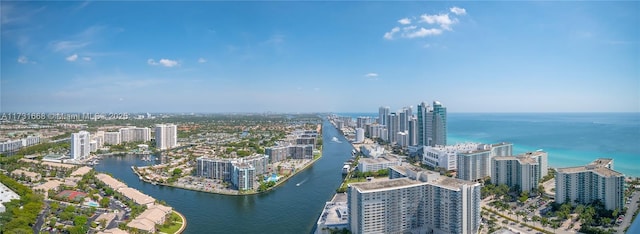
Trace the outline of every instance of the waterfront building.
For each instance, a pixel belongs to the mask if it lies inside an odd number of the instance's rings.
[[[286,159],[289,154],[289,146],[275,146],[271,147],[266,147],[265,150],[265,154],[269,156],[270,162],[270,163],[274,163],[282,161]]]
[[[70,155],[71,158],[77,160],[82,159],[89,156],[90,152],[90,133],[86,131],[79,131],[81,132],[71,134]]]
[[[349,229],[348,214],[348,210],[347,197],[345,193],[336,193],[330,202],[326,202],[323,211],[318,220],[314,234],[327,234],[334,233],[330,230],[341,230],[344,228]]]
[[[410,164],[406,164],[404,165],[397,165],[389,167],[389,179],[408,178],[413,180],[417,180],[425,182],[428,181],[432,181],[440,177],[440,173],[433,171],[425,170],[419,167],[414,166]]]
[[[379,156],[383,155],[385,151],[384,147],[381,146],[377,144],[372,144],[374,145],[368,144],[370,145],[362,145],[360,148],[361,153],[366,157],[376,158]]]
[[[433,146],[423,146],[423,152],[422,163],[425,165],[436,168],[443,168],[447,170],[457,170],[457,153],[460,151],[468,151],[469,147],[474,148],[476,146],[470,146],[466,144],[457,144],[455,145],[445,146],[439,145]]]
[[[613,159],[605,158],[600,158],[585,166],[558,168],[555,177],[555,184],[556,188],[555,201],[560,204],[567,202],[574,204],[588,204],[597,200],[601,201],[606,209],[611,210],[617,209],[621,211],[624,207],[624,175],[614,170],[613,169]]]
[[[107,144],[112,145],[116,145],[121,144],[121,137],[120,132],[105,132],[104,135],[104,143]]]
[[[171,149],[178,146],[177,141],[177,126],[174,124],[157,124],[155,127],[155,134],[156,148],[160,150],[164,150]]]
[[[390,107],[386,106],[382,107],[379,108],[378,124],[388,126],[388,117],[390,113]]]
[[[432,177],[425,177],[428,181],[413,180],[408,178],[402,178],[371,182],[353,183],[348,186],[348,213],[350,229],[354,233],[473,233],[477,233],[480,223],[480,184],[437,175]]]
[[[505,184],[510,187],[519,187],[521,192],[530,192],[538,187],[538,184],[542,178],[546,175],[548,170],[547,165],[547,152],[537,151],[514,156],[498,156],[492,158],[491,177],[491,182],[498,185],[501,184]]]
[[[98,145],[97,141],[93,140],[91,140],[89,144],[90,146],[90,152],[94,152],[98,149]]]
[[[457,175],[456,173],[457,178],[469,181],[478,181],[491,176],[491,158],[498,156],[512,156],[512,144],[502,142],[504,143],[492,144],[466,143],[461,146],[464,150],[458,150],[456,159]]]
[[[139,128],[134,126],[134,127],[121,128],[119,131],[121,136],[120,135],[121,142],[146,142],[151,140],[151,137],[150,132],[151,134],[150,128]]]
[[[252,166],[255,170],[255,175],[261,175],[265,173],[267,173],[269,160],[269,156],[268,155],[260,154],[255,154],[253,155],[238,159],[237,161],[241,163],[245,163]]]
[[[224,158],[212,158],[203,156],[196,159],[196,176],[212,179],[218,179],[222,180],[227,181],[231,180],[231,176],[233,169],[232,165],[234,161]]]
[[[251,181],[253,181],[255,176],[267,173],[268,167],[269,155],[256,154],[254,155],[242,158],[219,158],[205,157],[203,156],[196,159],[196,176],[212,179],[218,179],[220,180],[240,183],[239,179],[246,181],[246,177],[239,177],[238,173],[244,173],[242,176],[251,175]],[[248,186],[253,189],[253,184],[249,185],[243,183],[239,188],[248,188]],[[251,173],[247,171],[250,166]]]
[[[430,145],[447,145],[447,113],[446,109],[439,101],[434,101],[433,104],[432,124],[433,128],[433,140]]]
[[[389,167],[402,164],[402,160],[396,156],[390,155],[385,155],[375,158],[360,158],[358,165],[358,170],[362,172],[374,172],[380,170],[389,168]]]
[[[239,190],[250,190],[254,189],[254,180],[256,172],[254,167],[247,163],[237,163],[233,165],[233,172],[231,181],[235,188]]]
[[[295,144],[300,145],[310,145],[315,146],[316,144],[316,137],[297,137],[295,140]]]
[[[434,101],[432,107],[423,102],[418,105],[417,117],[418,137],[418,145],[434,146],[437,145],[446,145],[447,141],[447,115],[446,108],[439,101]]]
[[[313,149],[314,149],[313,145],[292,145],[290,146],[289,147],[289,158],[296,159],[312,159],[313,157]]]
[[[356,134],[355,138],[354,143],[360,143],[364,142],[365,134],[365,132],[363,128],[356,128]]]

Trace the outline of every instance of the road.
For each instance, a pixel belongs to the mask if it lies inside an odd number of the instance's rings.
[[[628,205],[629,207],[621,224],[615,228],[617,231],[617,233],[623,234],[626,227],[630,226],[632,217],[636,210],[637,210],[638,206],[637,202],[640,200],[640,192],[636,191],[635,191],[632,196],[630,204]]]
[[[35,234],[36,233],[40,233],[42,226],[45,222],[45,217],[47,213],[48,215],[48,211],[50,208],[49,204],[48,202],[44,202],[45,207],[39,214],[37,218],[35,223],[32,228]]]

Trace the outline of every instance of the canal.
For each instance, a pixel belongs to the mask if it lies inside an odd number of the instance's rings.
[[[123,181],[131,187],[135,188],[157,199],[166,201],[169,205],[186,216],[189,224],[184,233],[310,233],[326,201],[332,197],[342,180],[341,171],[343,162],[350,158],[352,147],[348,142],[328,121],[324,119],[323,126],[323,157],[310,167],[296,175],[274,190],[264,194],[244,196],[230,196],[206,193],[148,184],[141,181],[131,170],[131,166],[141,166],[149,164],[134,156],[106,157],[94,168],[98,171],[111,173],[115,177]],[[334,136],[340,141],[331,141]]]

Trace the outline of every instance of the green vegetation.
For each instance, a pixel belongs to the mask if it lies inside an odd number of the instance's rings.
[[[261,192],[266,191],[270,188],[276,185],[276,182],[272,181],[268,181],[270,182],[260,182],[260,184],[258,188],[258,192]]]
[[[389,176],[389,169],[383,169],[373,172],[366,172],[354,171],[352,177],[353,178],[357,178],[376,177],[385,177]]]
[[[554,178],[555,174],[555,170],[553,168],[549,168],[548,171],[547,175],[542,178],[540,182],[541,183],[543,183],[548,181]]]
[[[173,234],[177,232],[180,228],[182,224],[182,220],[180,216],[176,213],[172,212],[170,216],[164,224],[159,226],[158,232],[162,233]]]
[[[0,232],[5,233],[32,233],[31,226],[35,223],[36,219],[44,204],[42,195],[34,194],[31,189],[19,183],[6,175],[0,174],[0,182],[15,192],[20,196],[20,200],[13,200],[4,204],[6,208],[5,212],[0,214]]]

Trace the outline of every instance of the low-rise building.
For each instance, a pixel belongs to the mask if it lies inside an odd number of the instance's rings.
[[[23,178],[32,181],[38,181],[42,178],[40,174],[38,173],[28,171],[20,169],[17,169],[13,171],[12,170],[11,175],[15,178]]]
[[[0,184],[0,213],[6,212],[5,211],[6,209],[4,205],[2,204],[12,200],[16,200],[20,199],[20,196],[16,193],[10,189],[5,185],[1,183]]]
[[[402,160],[396,156],[390,155],[385,155],[375,158],[360,158],[358,164],[358,170],[362,172],[372,172],[388,168],[392,166],[397,166],[402,164]]]

